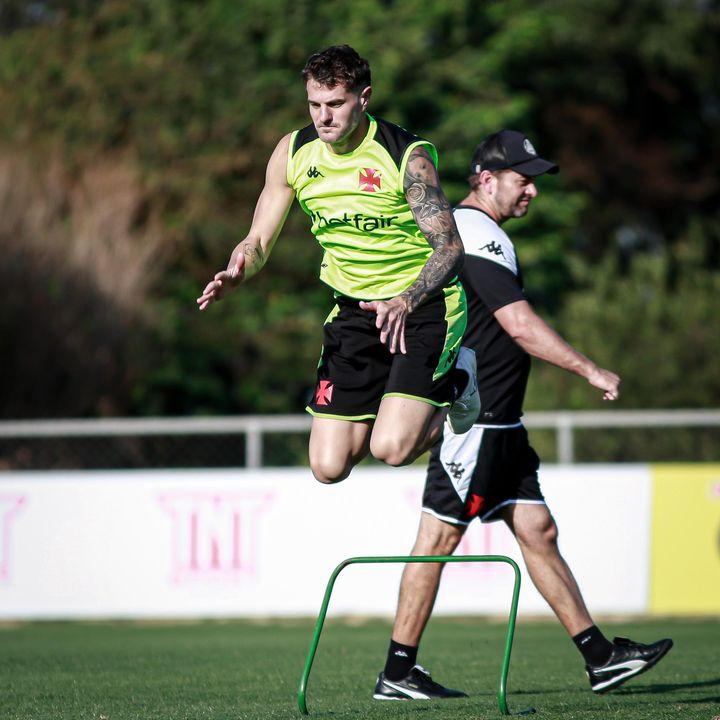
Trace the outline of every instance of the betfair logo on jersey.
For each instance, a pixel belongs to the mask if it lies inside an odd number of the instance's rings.
[[[311,166],[308,170],[306,174],[308,178],[315,179],[319,177],[324,177],[323,173],[322,173],[318,170],[316,166]]]
[[[359,185],[360,189],[366,192],[374,192],[381,189],[381,173],[375,169],[371,168],[364,168],[359,171]]]
[[[377,229],[382,229],[390,227],[398,216],[371,216],[360,213],[349,215],[346,211],[341,217],[327,218],[318,212],[312,212],[310,213],[313,224],[317,224],[317,229],[347,225],[364,232],[371,232]]]

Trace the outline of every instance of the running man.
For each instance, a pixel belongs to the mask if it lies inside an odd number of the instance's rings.
[[[294,197],[310,217],[314,234],[324,251],[319,278],[334,290],[336,305],[326,320],[315,394],[307,409],[313,416],[309,450],[311,469],[322,483],[341,482],[367,453],[393,466],[408,464],[438,440],[452,400],[458,395],[446,420],[458,434],[470,429],[479,411],[473,352],[459,346],[466,324],[466,300],[457,277],[465,256],[451,209],[440,186],[436,168],[437,154],[433,144],[367,112],[372,90],[369,64],[347,45],[331,47],[310,57],[303,71],[312,123],[283,137],[271,155],[250,231],[232,252],[227,268],[214,276],[196,302],[203,311],[262,269],[281,230]]]
[[[537,192],[535,177],[559,171],[557,165],[539,157],[529,140],[519,132],[504,130],[490,136],[477,147],[471,162],[470,192],[454,212],[465,248],[466,260],[461,278],[468,294],[469,318],[464,343],[476,350],[482,413],[470,432],[460,436],[449,431],[433,449],[427,474],[420,525],[412,555],[448,555],[454,552],[470,522],[477,517],[482,522],[504,521],[517,539],[532,580],[583,655],[592,691],[606,692],[653,666],[673,645],[669,638],[645,646],[620,637],[609,642],[592,620],[572,572],[560,554],[557,543],[558,529],[539,488],[537,473],[539,462],[520,419],[532,355],[578,375],[600,391],[604,400],[613,401],[619,397],[620,378],[577,352],[537,315],[524,297],[521,271],[513,243],[500,226],[508,220],[524,216]],[[466,696],[463,692],[442,687],[416,661],[419,643],[433,607],[443,566],[439,564],[407,564],[402,578],[398,606],[386,665],[377,682],[374,697],[380,700],[448,698]]]

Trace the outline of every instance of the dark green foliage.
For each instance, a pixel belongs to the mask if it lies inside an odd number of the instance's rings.
[[[269,155],[281,135],[308,122],[300,71],[308,54],[331,43],[349,42],[370,60],[374,77],[372,111],[433,140],[440,150],[442,183],[453,203],[465,196],[469,155],[482,136],[503,126],[526,130],[542,153],[560,161],[561,175],[540,180],[540,194],[527,219],[506,226],[519,247],[530,298],[580,350],[624,375],[626,407],[717,406],[718,324],[714,310],[720,264],[719,200],[720,118],[717,77],[720,10],[715,2],[533,0],[319,3],[302,0],[208,0],[110,0],[103,2],[0,4],[0,247],[6,300],[1,309],[4,416],[300,412],[313,382],[323,319],[331,305],[330,292],[316,280],[320,254],[303,213],[293,210],[267,268],[230,299],[200,315],[193,300],[248,228]],[[530,393],[529,408],[596,407],[596,395],[577,379],[543,368]],[[58,392],[57,372],[41,373],[32,363],[21,369],[16,345],[61,363],[64,392]],[[26,283],[34,283],[32,311],[25,304]],[[102,345],[111,361],[82,349]],[[63,305],[61,324],[53,321],[57,302]]]
[[[585,270],[583,288],[569,296],[558,318],[558,324],[569,341],[603,366],[612,368],[625,378],[621,400],[613,407],[630,408],[681,408],[716,406],[720,395],[720,377],[712,370],[720,353],[720,328],[717,299],[720,295],[720,273],[706,266],[698,239],[691,233],[682,243],[650,253],[635,254],[623,273],[618,270],[616,259],[609,258],[591,271]],[[632,461],[717,460],[718,428],[679,429],[671,431],[634,429],[598,430],[577,433],[577,458],[581,460]],[[535,362],[529,390],[528,405],[538,409],[608,407],[594,388],[543,363]]]

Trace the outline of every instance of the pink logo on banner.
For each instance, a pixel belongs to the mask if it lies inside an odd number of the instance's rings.
[[[272,493],[244,492],[191,493],[183,492],[165,494],[158,499],[172,519],[172,580],[178,583],[219,579],[235,581],[254,576],[257,568],[258,546],[258,520],[272,500]]]
[[[14,518],[26,501],[25,496],[20,496],[0,494],[0,582],[8,582],[10,578],[10,564],[12,531],[12,525]]]

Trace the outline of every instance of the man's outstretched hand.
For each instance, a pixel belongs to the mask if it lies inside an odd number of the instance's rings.
[[[404,330],[408,311],[407,301],[399,296],[385,301],[360,301],[359,306],[362,310],[376,313],[376,326],[380,331],[380,339],[383,344],[387,345],[390,352],[394,354],[398,352],[406,354]]]
[[[602,368],[597,367],[590,375],[587,379],[592,386],[604,391],[603,400],[610,401],[618,400],[620,393],[619,388],[621,380],[619,376],[613,372]]]
[[[206,286],[201,296],[197,298],[197,303],[201,311],[204,310],[214,302],[218,301],[223,298],[239,285],[244,278],[245,272],[245,255],[239,252],[236,257],[231,263],[226,270],[218,272],[214,277]]]

